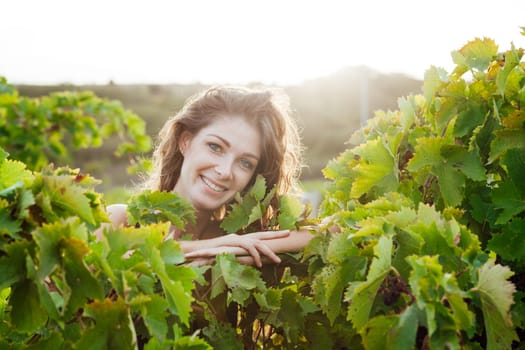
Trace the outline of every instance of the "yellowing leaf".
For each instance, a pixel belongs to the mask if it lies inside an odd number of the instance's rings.
[[[397,184],[397,169],[396,162],[392,153],[382,144],[380,140],[371,140],[357,147],[353,151],[361,158],[358,163],[354,168],[358,175],[352,184],[351,193],[352,197],[357,198],[368,191],[373,187],[376,186],[381,190],[386,192],[394,190]]]
[[[481,71],[486,70],[491,62],[497,54],[498,50],[498,47],[492,38],[487,38],[481,39],[477,38],[474,41],[470,41],[459,50],[459,54],[461,54],[464,58],[464,64],[471,69],[475,69]]]
[[[487,334],[487,349],[510,349],[513,340],[518,340],[517,335],[512,327],[512,323],[509,311],[510,307],[513,302],[513,295],[515,291],[515,286],[507,279],[514,274],[508,267],[497,264],[497,266],[492,258],[486,262],[479,270],[478,275],[478,282],[474,289],[481,299],[483,315]]]

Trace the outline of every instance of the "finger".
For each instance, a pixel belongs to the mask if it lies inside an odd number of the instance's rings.
[[[206,257],[213,257],[219,254],[224,253],[231,253],[235,255],[244,255],[248,253],[244,248],[235,246],[220,246],[222,247],[209,248],[201,249],[186,253],[185,258],[189,259],[193,258]]]
[[[257,267],[262,267],[262,263],[260,254],[257,248],[253,245],[250,245],[244,248],[247,249],[250,255],[252,256]]]
[[[276,263],[280,263],[282,261],[281,260],[277,254],[270,249],[267,245],[263,243],[259,243],[257,246],[257,249],[264,255],[271,260]]]

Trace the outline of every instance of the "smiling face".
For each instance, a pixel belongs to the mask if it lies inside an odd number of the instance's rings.
[[[217,118],[193,136],[187,131],[181,137],[179,147],[184,156],[180,176],[175,186],[174,191],[190,200],[197,211],[204,212],[212,212],[231,200],[237,192],[241,192],[246,186],[254,174],[261,156],[261,137],[259,131],[240,116],[225,115]]]

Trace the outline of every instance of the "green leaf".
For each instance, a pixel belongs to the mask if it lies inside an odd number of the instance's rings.
[[[304,206],[298,198],[289,196],[279,196],[279,206],[280,210],[278,215],[279,229],[296,229],[296,224],[304,210]]]
[[[494,131],[494,138],[491,143],[490,154],[488,161],[489,165],[492,163],[503,155],[509,150],[514,149],[525,149],[525,130],[507,129],[500,130]]]
[[[266,290],[264,282],[261,278],[260,271],[250,266],[244,265],[238,262],[232,254],[221,254],[216,257],[216,263],[212,270],[212,280],[215,281],[223,280],[225,285],[232,293],[233,300],[242,305],[249,296],[249,291],[253,290],[262,291]],[[212,291],[212,298],[218,295],[224,289],[215,287]]]
[[[495,252],[504,259],[508,261],[525,261],[525,219],[521,218],[514,218],[504,226],[501,233],[494,233],[488,244],[487,248]]]
[[[85,194],[85,190],[79,186],[74,185],[73,179],[69,176],[43,176],[44,189],[45,193],[49,197],[54,210],[62,217],[73,216],[78,216],[89,224],[96,225],[96,222],[92,211],[90,199]]]
[[[40,304],[39,296],[37,287],[34,282],[28,279],[25,279],[20,282],[13,285],[11,290],[11,294],[9,302],[11,308],[11,321],[16,328],[21,331],[32,332],[43,326],[45,321],[47,320],[47,314]]]
[[[66,281],[70,291],[69,298],[64,298],[66,302],[66,314],[71,315],[84,305],[89,300],[98,299],[102,299],[104,294],[101,286],[88,267],[85,261],[84,256],[89,252],[85,241],[73,237],[67,238],[62,241],[61,251],[63,267]]]
[[[368,191],[373,187],[377,187],[380,192],[387,192],[395,189],[397,185],[397,163],[391,151],[379,140],[370,140],[365,143],[360,145],[352,150],[361,158],[358,163],[354,168],[358,175],[354,181],[351,188],[351,196],[357,198]]]
[[[481,299],[481,304],[487,336],[487,349],[510,349],[513,341],[518,339],[517,335],[513,327],[509,311],[510,307],[513,302],[513,295],[515,291],[515,286],[507,279],[514,274],[508,267],[494,264],[494,260],[489,260],[478,270],[478,282],[474,289]]]
[[[496,209],[502,209],[496,221],[496,224],[503,224],[507,222],[511,219],[525,210],[525,196],[522,196],[512,181],[505,181],[492,191],[492,200]]]
[[[194,209],[190,202],[185,198],[173,192],[166,192],[146,190],[137,195],[131,197],[127,209],[129,216],[129,223],[132,225],[139,223],[144,225],[147,224],[158,223],[164,221],[169,221],[176,227],[180,229],[184,229],[186,222],[195,222],[195,216]]]
[[[1,146],[0,149],[0,162],[3,162],[9,155],[9,153],[5,151]]]
[[[95,301],[87,305],[84,312],[85,316],[92,318],[94,322],[93,326],[86,330],[77,344],[75,348],[81,350],[132,349],[137,349],[135,330],[128,307],[121,298],[114,301],[107,299],[103,301]]]
[[[17,241],[4,245],[3,249],[6,253],[6,255],[0,257],[0,276],[3,276],[0,280],[0,291],[11,286],[16,283],[25,279],[27,274],[26,267],[26,258],[31,250],[33,250],[33,243],[28,241],[25,240],[21,241]]]
[[[512,150],[508,150],[503,158],[500,162],[502,165],[506,167],[509,178],[516,187],[521,195],[525,196],[525,181],[522,181],[522,176],[525,172],[525,150],[513,149]]]
[[[464,147],[457,145],[446,145],[441,148],[441,153],[446,163],[450,163],[455,168],[460,170],[466,176],[475,181],[486,181],[485,168],[481,162],[481,158],[477,150],[468,151]]]
[[[477,38],[471,41],[470,41],[459,50],[459,54],[464,58],[464,64],[471,69],[475,69],[479,71],[483,71],[487,69],[490,63],[498,53],[498,47],[492,38],[485,38],[481,39]]]
[[[465,180],[465,176],[457,170],[450,166],[444,166],[439,168],[434,169],[435,174],[436,174],[445,206],[455,206],[460,205],[463,199],[464,195]]]
[[[142,314],[147,328],[151,335],[162,343],[165,339],[167,335],[168,329],[167,318],[167,314],[168,304],[166,300],[157,294],[153,294],[148,296],[149,300],[144,305],[142,309]]]
[[[461,111],[458,115],[456,122],[454,126],[454,137],[462,137],[466,135],[471,133],[476,127],[483,124],[488,114],[484,107],[478,104],[469,104],[465,110]]]
[[[220,225],[223,230],[227,232],[232,233],[246,230],[251,224],[262,218],[275,192],[275,188],[266,195],[266,181],[263,176],[259,175],[256,179],[255,183],[242,198],[238,193],[236,197],[237,202],[232,204],[229,209]]]
[[[57,332],[52,332],[49,336],[40,338],[37,342],[30,345],[23,350],[51,350],[62,349],[63,343],[64,345],[64,340],[61,334]]]
[[[412,304],[399,315],[398,322],[395,328],[390,331],[388,335],[388,340],[392,350],[402,350],[414,348],[419,322],[419,318],[420,312],[415,304]]]
[[[244,349],[243,345],[237,337],[235,329],[228,323],[219,322],[219,321],[213,318],[210,322],[211,324],[203,329],[203,334],[205,335],[213,349],[236,350],[242,350]]]
[[[39,278],[43,279],[52,273],[53,269],[61,265],[64,257],[68,252],[63,252],[64,246],[68,238],[77,238],[81,240],[87,241],[88,234],[85,226],[77,219],[79,218],[71,218],[44,225],[34,231],[33,236],[39,249],[38,254],[39,256],[38,271]],[[79,252],[79,260],[86,251],[85,244],[80,243],[83,247]]]
[[[389,334],[394,329],[398,322],[399,315],[391,315],[385,316],[381,315],[370,319],[360,331],[363,341],[364,348],[368,350],[379,350],[390,349],[391,345],[392,345],[389,338]],[[412,348],[412,343],[410,346],[403,349],[408,349]]]
[[[496,85],[500,94],[503,96],[504,95],[507,79],[512,71],[513,71],[515,67],[519,65],[523,53],[519,54],[514,48],[511,50],[506,52],[505,56],[505,60],[504,64],[503,69],[498,70],[496,78]]]
[[[449,81],[448,74],[444,69],[439,67],[432,66],[426,70],[424,75],[423,90],[426,101],[432,101],[436,92],[440,86]]]
[[[185,262],[184,254],[178,242],[172,239],[170,239],[163,242],[160,248],[160,253],[162,258],[166,264],[171,265],[176,265]]]
[[[397,102],[401,113],[400,116],[400,120],[403,130],[407,130],[413,124],[416,117],[416,108],[413,96],[410,98],[399,97]]]
[[[188,325],[191,309],[191,305],[193,298],[191,294],[191,290],[185,289],[183,281],[175,280],[171,278],[166,269],[166,265],[162,259],[159,249],[152,248],[150,253],[151,265],[152,270],[157,274],[160,281],[170,307],[170,310],[178,316],[183,324]]]
[[[10,208],[9,202],[0,198],[0,234],[5,234],[11,237],[17,237],[21,229],[21,224],[22,224],[21,220],[13,219],[11,215],[12,208]]]
[[[310,312],[301,305],[301,298],[305,298],[291,290],[287,289],[282,291],[281,307],[277,317],[281,325],[284,329],[284,333],[289,342],[296,345],[299,341],[299,337],[304,331],[305,316]]]
[[[33,176],[31,172],[26,169],[26,165],[20,161],[5,159],[0,164],[0,192],[18,183],[23,184],[27,186],[33,180]]]
[[[349,302],[347,319],[351,321],[356,329],[361,329],[367,322],[369,318],[371,309],[379,287],[387,275],[391,271],[392,237],[381,236],[374,248],[374,258],[370,266],[366,281],[362,282],[351,282],[345,296],[345,301]]]
[[[441,137],[421,137],[416,140],[416,144],[414,156],[410,160],[406,168],[410,171],[417,171],[425,167],[438,166],[442,164],[443,160],[441,153],[441,147],[448,143]]]
[[[339,315],[343,305],[343,291],[351,281],[355,281],[357,272],[366,268],[366,259],[363,257],[350,257],[343,265],[326,265],[321,272],[315,276],[312,284],[312,288],[314,295],[314,299],[324,312],[332,326]]]
[[[257,175],[254,185],[250,188],[250,189],[248,193],[254,197],[257,201],[261,201],[265,197],[266,191],[266,180],[261,174]]]

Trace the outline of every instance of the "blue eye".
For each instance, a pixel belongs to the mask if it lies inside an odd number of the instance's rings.
[[[208,143],[208,147],[214,152],[221,152],[222,148],[221,146],[215,143],[210,143],[212,142]]]
[[[241,159],[240,162],[242,168],[249,170],[253,169],[253,165],[252,162],[249,161],[245,159]]]

